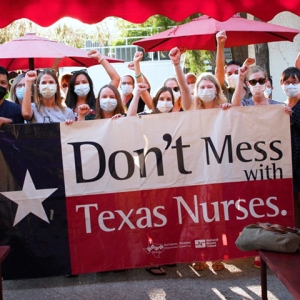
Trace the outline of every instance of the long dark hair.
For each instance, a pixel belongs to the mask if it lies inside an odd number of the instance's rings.
[[[153,98],[152,103],[152,112],[155,113],[162,113],[156,108],[157,104],[157,103],[161,94],[162,93],[167,91],[170,92],[172,100],[173,106],[174,104],[174,96],[171,88],[169,87],[164,86],[162,87],[158,90]]]
[[[125,114],[125,110],[122,102],[120,94],[117,88],[114,86],[110,84],[106,84],[108,85],[104,85],[100,90],[97,97],[96,106],[96,115],[95,119],[103,119],[104,117],[103,111],[100,106],[100,96],[101,92],[104,88],[108,88],[112,90],[113,91],[117,101],[117,105],[113,113],[113,115],[120,114],[124,115]]]
[[[86,104],[88,104],[91,109],[95,110],[96,108],[96,100],[94,92],[92,79],[90,77],[86,71],[80,70],[74,73],[71,78],[69,83],[67,96],[65,102],[67,106],[68,107],[72,109],[76,108],[77,103],[78,99],[78,95],[74,92],[75,86],[75,81],[77,76],[81,74],[85,75],[87,79],[90,86],[90,90],[86,97]]]

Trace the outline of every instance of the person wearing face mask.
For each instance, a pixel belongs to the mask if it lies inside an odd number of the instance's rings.
[[[174,102],[175,102],[173,90],[169,87],[163,86],[158,90],[152,99],[148,91],[148,85],[145,83],[138,83],[137,86],[136,92],[129,107],[127,112],[127,116],[133,116],[137,114],[142,115],[151,114],[166,113],[173,112]],[[145,100],[149,102],[152,102],[151,106],[152,110],[151,112],[144,112],[138,113],[137,109],[138,107],[138,99],[142,94]]]
[[[23,97],[22,108],[22,114],[24,118],[29,123],[44,123],[61,122],[66,121],[66,123],[74,121],[75,116],[71,109],[63,107],[60,92],[58,80],[55,74],[49,69],[45,69],[42,73],[41,71],[37,77],[37,71],[28,71],[25,76],[25,89]],[[31,96],[32,86],[36,82],[34,90],[34,103],[31,103]]]
[[[238,106],[266,105],[273,104],[282,104],[282,102],[271,99],[265,96],[266,84],[268,80],[267,74],[265,70],[259,66],[252,66],[249,68],[245,66],[239,69],[239,80],[233,96],[232,101],[233,105]],[[243,98],[243,84],[246,77],[246,83],[250,90],[252,97],[247,99]]]
[[[191,73],[187,73],[185,76],[186,80],[190,90],[192,96],[193,94],[194,96],[194,91],[197,78],[195,74]]]
[[[104,85],[99,91],[96,103],[96,114],[95,119],[106,119],[110,118],[115,119],[125,115],[125,111],[122,102],[120,94],[118,90],[114,85],[108,84],[109,85]]]
[[[165,80],[163,85],[172,89],[172,91],[174,98],[174,104],[172,109],[172,113],[173,112],[183,111],[182,105],[180,88],[177,80],[176,77],[170,77],[166,79]]]
[[[237,85],[238,81],[238,69],[243,66],[239,61],[232,60],[225,65],[225,54],[224,56],[225,45],[227,38],[225,31],[221,31],[216,34],[217,47],[215,75],[219,82],[221,86],[223,92],[229,103],[231,103],[233,94]],[[243,90],[242,89],[243,94],[243,98],[249,98],[249,90],[245,84]],[[255,60],[251,58],[247,58],[243,65],[249,66],[255,62]]]
[[[294,201],[294,219],[295,227],[300,228],[300,70],[294,67],[290,67],[283,71],[280,79],[280,83],[282,88],[284,92],[287,97],[287,104],[284,108],[285,112],[290,115],[291,133],[292,162],[293,172],[293,179]]]
[[[177,47],[170,50],[169,56],[173,63],[174,67],[181,91],[182,105],[185,110],[201,109],[212,108],[221,108],[226,109],[231,106],[223,94],[220,85],[215,76],[209,73],[204,73],[200,75],[197,79],[195,89],[196,95],[192,96],[186,80],[180,65],[180,58],[181,54],[179,49]]]
[[[273,84],[271,76],[269,76],[267,81],[266,82],[266,88],[264,92],[265,97],[268,98],[272,99],[272,96]]]
[[[128,64],[129,69],[134,71],[135,73],[135,81],[134,79],[131,75],[124,75],[121,80],[121,84],[120,86],[122,93],[122,98],[123,106],[124,104],[126,110],[128,110],[134,96],[133,91],[135,87],[135,82],[140,83],[145,83],[148,87],[148,91],[150,94],[151,87],[149,82],[145,75],[141,72],[140,62],[142,61],[143,56],[143,52],[139,51],[137,51],[134,55],[133,61]],[[138,111],[139,113],[144,111],[145,109],[145,105],[149,108],[151,108],[152,102],[148,102],[149,100],[148,98],[144,98],[142,94],[139,99],[138,106]]]
[[[8,73],[6,69],[2,67],[0,67],[0,128],[2,125],[15,124],[24,123],[24,120],[22,116],[20,105],[5,99],[9,86],[8,77]]]
[[[70,81],[72,77],[72,74],[66,73],[67,74],[63,74],[60,78],[59,83],[60,81],[61,97],[62,97],[64,102],[65,102],[68,90],[68,86]]]
[[[10,90],[10,101],[11,101],[19,105],[23,105],[22,104],[25,88],[25,74],[23,73],[18,75],[13,79],[13,81]]]
[[[90,76],[88,75],[87,70],[80,70],[74,72],[70,80],[66,100],[66,106],[72,109],[75,115],[75,120],[79,120],[78,119],[79,112],[78,107],[89,107],[89,112],[85,116],[85,120],[94,120],[96,113],[96,98],[94,92],[93,82]],[[94,49],[89,51],[88,56],[97,60],[104,68],[108,74],[111,79],[110,84],[115,86],[117,88],[120,82],[120,78],[118,74],[108,61],[96,50]],[[86,104],[83,106],[81,105]]]

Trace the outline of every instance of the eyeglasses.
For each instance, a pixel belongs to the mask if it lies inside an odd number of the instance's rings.
[[[266,78],[260,78],[257,80],[253,79],[248,81],[250,85],[255,86],[258,82],[261,86],[262,85],[266,83]]]
[[[56,75],[57,71],[58,70],[51,68],[46,68],[42,69],[43,68],[39,69],[36,69],[37,74],[42,73],[44,73],[48,71],[49,72],[50,70],[51,73],[55,73]]]
[[[73,75],[80,72],[84,72],[88,74],[88,70],[86,69],[82,69],[80,70],[72,71],[71,74]]]
[[[171,89],[175,92],[178,92],[179,91],[179,87],[174,87]]]
[[[285,85],[288,85],[293,84],[291,85],[296,85],[300,82],[298,81],[291,82],[287,81],[283,81],[284,86]]]

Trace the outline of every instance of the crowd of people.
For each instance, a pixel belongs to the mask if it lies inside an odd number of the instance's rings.
[[[290,67],[283,71],[280,80],[280,84],[287,98],[285,103],[272,99],[273,83],[270,76],[262,67],[255,65],[255,60],[251,58],[246,59],[244,63],[233,61],[225,64],[224,50],[226,42],[226,32],[222,31],[216,35],[217,49],[215,75],[208,73],[202,73],[198,77],[192,73],[184,74],[180,63],[181,51],[177,48],[170,49],[169,56],[174,68],[175,75],[166,79],[152,98],[150,93],[151,87],[145,75],[142,73],[140,63],[143,57],[143,52],[136,52],[132,62],[128,64],[129,69],[134,71],[134,77],[127,74],[121,77],[107,60],[96,50],[91,50],[88,55],[99,62],[105,69],[111,80],[104,85],[96,96],[94,92],[93,82],[86,70],[82,70],[62,76],[59,81],[55,70],[48,69],[42,70],[31,70],[14,78],[10,88],[10,100],[4,99],[9,89],[8,72],[5,68],[0,67],[0,126],[12,124],[63,122],[70,125],[74,122],[134,116],[138,114],[156,114],[205,109],[228,109],[233,106],[274,105],[281,104],[285,113],[290,115],[293,177],[294,187],[295,226],[300,228],[300,101],[300,55],[296,61],[295,67]],[[159,266],[152,266],[146,269],[154,275],[162,275],[166,272]],[[198,272],[207,268],[206,262],[197,262],[192,265]],[[219,261],[212,264],[213,269],[217,271],[224,269],[223,263]],[[255,265],[259,267],[259,260],[255,259]]]

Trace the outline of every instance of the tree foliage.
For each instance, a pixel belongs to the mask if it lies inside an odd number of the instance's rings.
[[[133,42],[166,30],[179,25],[189,22],[200,15],[195,14],[180,22],[177,23],[170,19],[164,16],[159,15],[155,15],[151,17],[143,23],[139,24],[134,24],[121,19],[118,20],[117,25],[120,30],[120,38],[114,41],[114,45],[131,45]],[[210,60],[210,55],[208,52],[200,50],[189,50],[185,52],[185,72],[192,72],[196,74],[200,74],[201,72],[205,71],[205,61]]]

